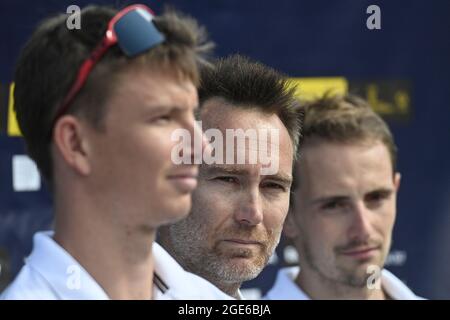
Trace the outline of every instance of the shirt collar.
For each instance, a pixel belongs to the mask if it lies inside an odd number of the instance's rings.
[[[153,291],[155,299],[195,300],[202,299],[235,300],[223,292],[211,283],[193,273],[186,271],[165,249],[155,242],[153,245],[153,254],[155,257],[155,271],[160,277],[166,285],[168,289],[163,293],[161,290]]]
[[[33,251],[26,261],[27,266],[42,277],[47,284],[50,290],[54,292],[58,299],[73,300],[104,300],[109,299],[106,293],[87,271],[63,248],[53,240],[54,231],[36,233],[33,240]],[[205,280],[186,271],[158,244],[154,242],[152,248],[152,253],[154,258],[153,299],[171,300],[176,299],[233,299]]]
[[[81,265],[62,247],[53,240],[54,231],[47,231],[45,232],[39,232],[34,235],[34,244],[32,253],[25,261],[28,266],[43,277],[51,289],[59,299],[86,300],[106,300],[110,298],[101,287]],[[169,299],[173,298],[173,293],[168,283],[172,283],[175,281],[169,281],[167,270],[172,270],[175,274],[180,270],[177,270],[178,263],[170,261],[171,258],[158,244],[154,243],[153,248],[153,255],[155,258],[155,272],[153,281],[154,283],[153,289],[154,299]]]
[[[28,266],[43,277],[48,285],[58,298],[63,299],[88,300],[92,299],[101,300],[109,299],[106,293],[80,264],[63,248],[56,243],[53,239],[53,231],[39,232],[34,235],[33,242],[33,250],[31,254],[25,261]]]
[[[411,289],[410,289],[399,279],[386,269],[382,269],[382,284],[383,288],[390,297],[395,300],[413,300],[422,299],[414,294]]]
[[[273,288],[267,293],[266,298],[276,300],[310,300],[310,297],[294,282],[300,271],[300,267],[286,267],[288,268],[283,268],[279,271]],[[416,296],[404,283],[387,270],[383,268],[381,275],[381,280],[383,288],[389,296],[396,300],[411,300],[420,299],[420,297]]]
[[[233,298],[225,294],[212,284],[206,280],[198,276],[183,269],[173,257],[161,246],[156,241],[153,245],[153,254],[155,258],[155,274],[157,274],[167,290],[162,290],[154,288],[154,299],[174,299],[178,300],[209,299],[229,300]]]
[[[270,290],[266,295],[266,298],[272,300],[311,300],[301,289],[295,282],[295,280],[300,270],[300,267],[288,267],[280,269],[277,275],[274,286]]]
[[[152,251],[154,258],[154,266],[155,270],[154,281],[155,285],[153,289],[153,299],[163,300],[168,299],[179,299],[181,298],[177,288],[180,284],[179,283],[183,284],[183,282],[180,278],[180,273],[185,273],[184,269],[162,248],[159,244],[155,242],[152,247]]]

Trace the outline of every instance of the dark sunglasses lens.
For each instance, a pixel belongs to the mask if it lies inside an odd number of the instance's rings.
[[[159,32],[153,23],[151,14],[145,10],[139,8],[131,11],[126,14],[117,21],[114,26],[114,30],[117,36],[118,42],[119,45],[125,54],[130,57],[138,55],[163,42],[165,39],[163,34]]]

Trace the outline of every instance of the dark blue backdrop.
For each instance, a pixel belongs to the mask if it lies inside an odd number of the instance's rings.
[[[449,125],[450,115],[450,1],[442,0],[424,1],[375,1],[359,0],[320,1],[290,0],[266,1],[211,0],[181,1],[143,1],[160,12],[164,2],[192,15],[205,25],[216,44],[216,55],[221,56],[237,52],[250,56],[295,77],[341,76],[353,81],[385,81],[403,79],[408,83],[411,105],[409,116],[397,120],[387,117],[400,149],[399,166],[403,178],[398,203],[398,215],[392,250],[395,254],[390,269],[419,294],[431,298],[450,298],[450,167]],[[31,236],[36,230],[48,227],[51,222],[50,199],[45,191],[15,192],[12,186],[12,155],[25,154],[21,138],[8,136],[6,130],[6,108],[8,100],[8,89],[18,51],[39,20],[52,12],[64,12],[71,3],[83,7],[88,1],[26,1],[0,0],[0,227],[0,246],[6,249],[11,261],[9,272],[14,276],[31,247]],[[264,291],[272,284],[275,269],[282,263],[283,253],[280,247],[278,263],[272,265],[257,279],[246,286],[257,286]],[[366,27],[366,7],[375,3],[381,7],[381,30],[370,31]],[[91,1],[119,6],[131,3],[123,1]],[[2,278],[7,276],[6,262],[2,262]]]

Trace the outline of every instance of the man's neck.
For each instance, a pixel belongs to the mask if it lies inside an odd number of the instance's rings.
[[[152,246],[156,232],[150,230],[144,234],[141,230],[132,230],[120,225],[113,224],[109,219],[101,219],[99,213],[85,208],[81,211],[75,212],[72,206],[65,206],[67,212],[59,212],[55,202],[55,241],[74,257],[102,288],[111,299],[151,299],[153,290],[153,275],[154,265],[152,253]]]
[[[301,271],[295,280],[298,287],[310,298],[314,300],[351,300],[349,299],[358,300],[385,300],[387,297],[381,285],[381,276],[373,286],[373,288],[368,288],[367,286],[357,287],[347,285],[328,279],[326,279],[317,272],[306,268],[302,268]]]

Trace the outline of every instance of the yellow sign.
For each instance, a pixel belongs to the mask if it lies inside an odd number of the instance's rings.
[[[348,91],[348,82],[345,78],[341,77],[319,77],[315,78],[290,78],[290,83],[297,86],[297,92],[296,96],[302,100],[311,100],[322,97],[325,93],[336,94],[346,94]]]
[[[14,83],[11,83],[9,92],[8,111],[8,119],[7,132],[9,136],[21,136],[20,128],[19,127],[17,122],[16,115],[14,109]]]

